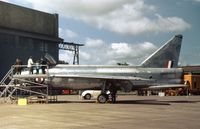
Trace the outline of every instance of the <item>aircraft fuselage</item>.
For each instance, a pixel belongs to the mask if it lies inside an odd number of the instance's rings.
[[[94,66],[82,65],[57,65],[54,67],[49,69],[50,80],[48,82],[51,86],[59,88],[74,89],[78,90],[91,89],[101,89],[101,88],[105,83],[105,81],[111,81],[116,84],[115,85],[116,87],[120,87],[123,85],[124,90],[132,90],[140,88],[144,88],[152,85],[173,84],[181,84],[182,82],[183,70],[180,68],[145,68],[130,66],[100,66],[92,65]],[[133,77],[138,78],[138,80],[133,80],[128,78]],[[145,78],[147,80],[143,80],[139,78]],[[122,79],[117,79],[121,77],[125,77]],[[111,77],[113,78],[108,78]]]

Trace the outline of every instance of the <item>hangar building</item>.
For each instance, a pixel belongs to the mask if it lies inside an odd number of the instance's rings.
[[[0,1],[0,43],[0,80],[15,62],[16,58],[21,59],[24,65],[27,64],[27,61],[30,55],[33,57],[33,62],[41,58],[47,53],[54,57],[58,62],[58,49],[59,51],[58,44],[64,40],[58,37],[58,14],[51,14],[19,6],[7,3]]]

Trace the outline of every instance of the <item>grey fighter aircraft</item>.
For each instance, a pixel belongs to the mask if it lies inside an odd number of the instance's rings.
[[[112,98],[113,103],[116,99],[116,92],[119,90],[126,92],[143,89],[168,88],[179,87],[183,87],[187,86],[183,84],[183,71],[181,68],[177,68],[181,46],[182,39],[182,35],[176,35],[151,55],[145,60],[144,60],[140,66],[110,66],[88,65],[72,65],[56,64],[55,60],[51,56],[47,54],[45,57],[54,65],[50,68],[47,71],[48,78],[41,82],[46,84],[53,89],[61,88],[61,89],[84,90],[101,90],[101,93],[96,100],[100,103],[105,103],[108,99],[107,91],[110,91]],[[15,77],[24,78],[33,78],[38,75],[30,75],[15,75]]]
[[[100,103],[104,103],[108,100],[108,96],[105,92],[109,90],[112,94],[112,98],[115,102],[115,95],[118,89],[127,92],[128,92],[145,88],[153,88],[186,87],[183,83],[183,71],[181,68],[177,68],[182,39],[182,35],[176,35],[156,51],[144,61],[142,63],[140,66],[110,66],[88,65],[63,65],[59,64],[49,69],[48,72],[50,77],[48,81],[46,81],[50,86],[58,88],[58,87],[68,89],[78,90],[97,89],[101,90],[103,92],[98,96],[97,101]]]

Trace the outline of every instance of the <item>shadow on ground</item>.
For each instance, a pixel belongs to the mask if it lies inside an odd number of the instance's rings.
[[[113,104],[136,104],[151,105],[171,105],[173,103],[196,103],[200,102],[200,101],[191,101],[187,100],[171,101],[167,101],[167,100],[165,101],[153,99],[149,100],[118,100]],[[50,102],[50,104],[57,104],[61,103],[59,104],[68,103],[98,103],[94,100],[73,100],[71,101],[67,100],[69,101],[64,101]],[[108,102],[106,103],[110,103],[112,102]]]
[[[169,105],[171,104],[167,102],[163,102],[155,100],[120,100],[115,103],[117,104],[137,104],[152,105]]]
[[[155,100],[119,100],[114,103],[115,104],[137,104],[152,105],[169,105],[171,104],[167,102],[163,102]],[[50,104],[54,104],[65,103],[98,103],[94,100],[88,101],[89,100],[84,101],[86,100],[82,100],[78,101],[64,101],[50,102]],[[111,104],[109,103],[113,104],[111,102],[107,102],[107,103]]]

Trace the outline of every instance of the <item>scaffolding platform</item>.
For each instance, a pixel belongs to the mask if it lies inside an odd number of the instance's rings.
[[[36,103],[34,102],[41,103],[48,103],[50,97],[50,101],[54,101],[57,99],[52,99],[52,97],[48,95],[50,93],[48,84],[44,84],[43,82],[47,79],[49,78],[48,72],[48,66],[46,67],[47,69],[46,70],[47,72],[44,74],[25,74],[27,75],[19,74],[15,74],[14,71],[16,66],[12,66],[11,68],[1,81],[0,84],[0,102],[3,103],[15,103],[18,99],[19,98],[26,98],[28,101],[28,103]],[[23,67],[27,67],[25,66],[20,66]]]
[[[49,76],[46,74],[30,74],[28,75],[13,75],[13,78],[17,78],[15,79],[19,78],[23,79],[30,78],[47,78]]]

